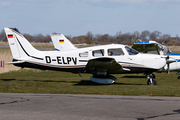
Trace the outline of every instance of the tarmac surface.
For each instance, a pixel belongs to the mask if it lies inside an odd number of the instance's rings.
[[[0,93],[0,119],[5,120],[180,120],[180,97],[161,97],[129,96],[122,96],[100,95],[82,95],[60,94],[22,94],[4,93]]]

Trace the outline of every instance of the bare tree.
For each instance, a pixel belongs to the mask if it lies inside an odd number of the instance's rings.
[[[140,33],[138,31],[134,31],[134,35],[136,39],[139,39],[140,37]]]
[[[93,35],[92,32],[89,31],[87,34],[87,42],[88,44],[92,44],[93,39]]]
[[[116,37],[120,37],[122,35],[121,31],[120,31],[116,33]]]
[[[147,30],[143,31],[141,33],[141,39],[143,40],[147,40],[149,38],[150,34],[151,33]]]
[[[153,31],[155,32],[150,33],[150,39],[153,40],[157,40],[160,36],[161,32],[157,31]]]
[[[2,30],[0,34],[0,41],[7,41],[7,40],[4,30]]]

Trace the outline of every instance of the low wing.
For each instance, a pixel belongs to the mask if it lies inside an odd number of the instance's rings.
[[[101,57],[103,58],[98,58],[89,60],[87,65],[86,66],[85,70],[86,70],[87,73],[90,73],[100,75],[112,74],[116,74],[126,72],[131,70],[127,69],[126,69],[121,66],[121,65],[116,62],[114,58]]]

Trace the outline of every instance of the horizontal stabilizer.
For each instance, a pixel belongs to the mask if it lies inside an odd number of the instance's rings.
[[[24,61],[17,61],[15,62],[9,62],[4,64],[18,64],[26,62]]]

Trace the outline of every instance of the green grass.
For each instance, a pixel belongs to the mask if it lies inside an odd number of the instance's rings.
[[[10,48],[6,47],[8,48],[0,47],[0,53],[6,52],[10,52]]]
[[[157,82],[157,85],[153,86],[150,86],[145,83],[147,83],[147,79],[145,78],[143,74],[128,74],[114,75],[118,78],[117,79],[115,83],[110,85],[102,85],[96,84],[90,81],[90,74],[82,74],[82,78],[77,74],[70,73],[66,72],[48,71],[35,70],[29,69],[30,70],[23,69],[25,70],[14,71],[2,74],[0,74],[0,92],[3,93],[41,93],[46,94],[44,93],[57,94],[89,94],[112,95],[121,95],[144,96],[180,96],[180,80],[176,79],[178,75],[174,72],[169,73],[171,74],[161,73],[155,73]]]

